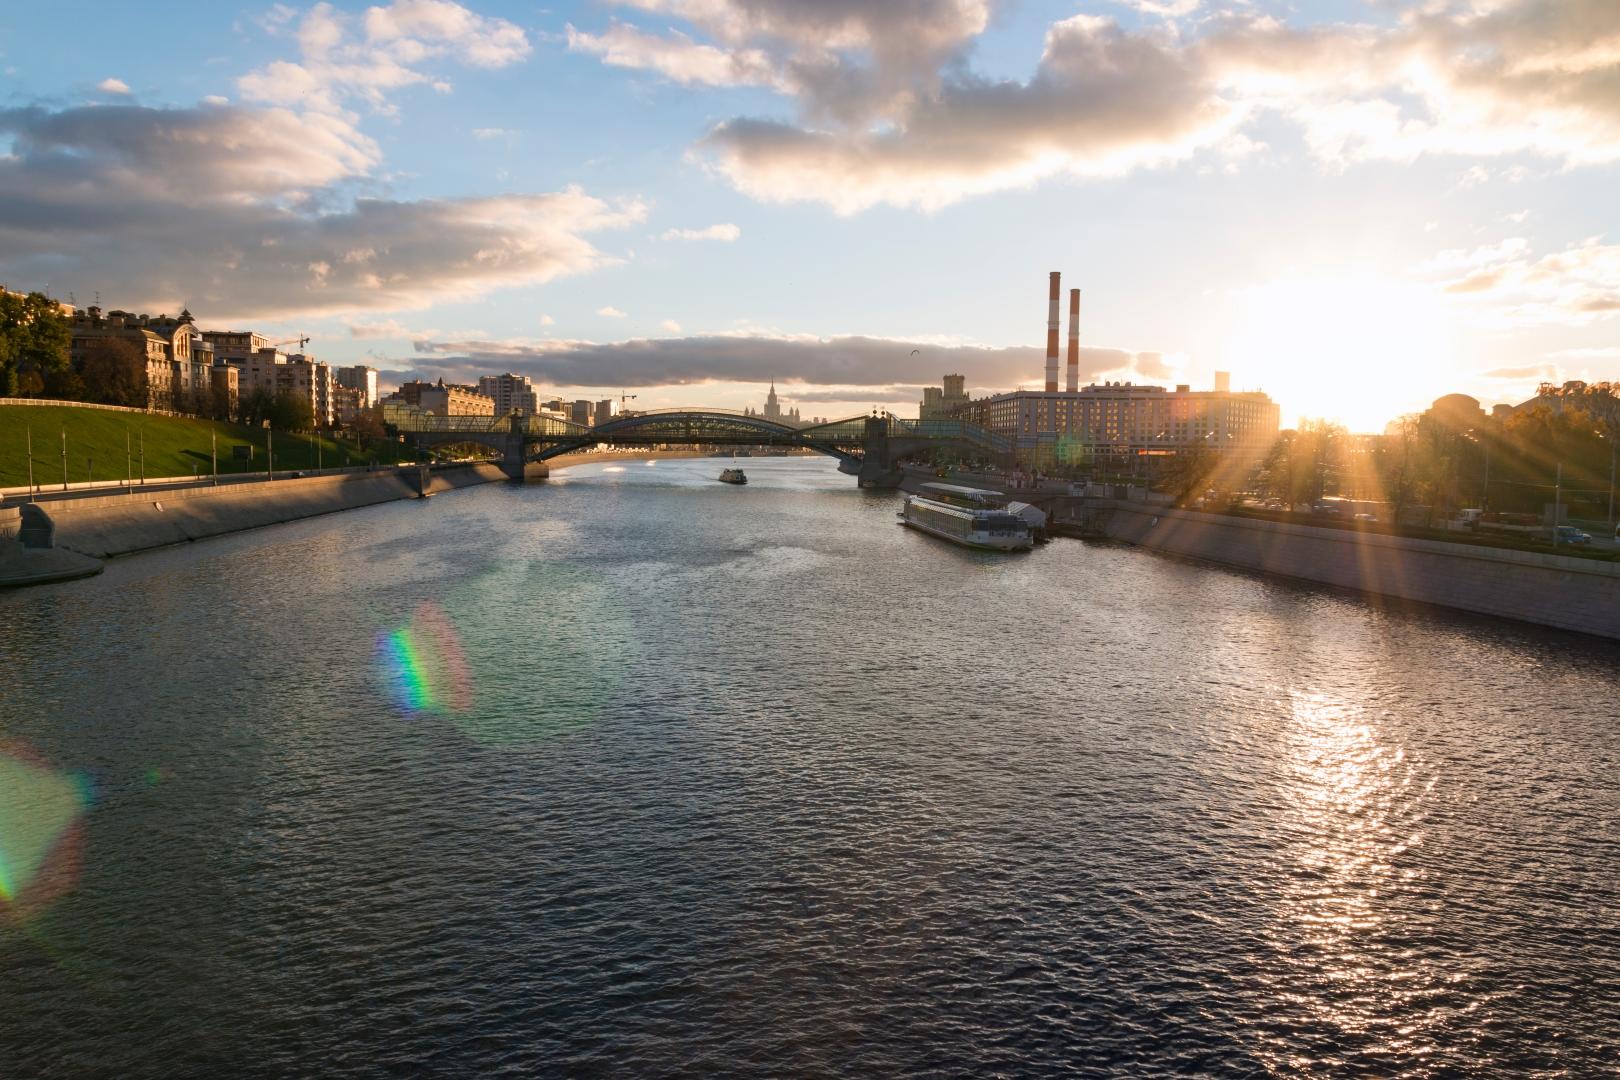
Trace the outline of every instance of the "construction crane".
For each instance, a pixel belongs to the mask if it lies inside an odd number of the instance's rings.
[[[620,415],[626,415],[630,413],[627,403],[630,400],[634,400],[639,396],[635,394],[629,394],[622,391],[619,399],[620,405]]]
[[[271,343],[270,347],[277,348],[289,344],[297,344],[301,353],[311,339],[306,335],[300,335],[299,337]]]

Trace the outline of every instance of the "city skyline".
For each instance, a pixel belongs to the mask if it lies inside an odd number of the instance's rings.
[[[879,6],[746,2],[528,6],[407,0],[385,5],[172,5],[162,27],[172,56],[114,44],[150,32],[149,15],[86,5],[97,34],[62,34],[58,17],[18,11],[0,29],[0,281],[153,314],[189,307],[212,328],[312,335],[321,360],[378,366],[390,381],[516,372],[574,398],[640,393],[639,405],[754,405],[766,380],[809,414],[906,408],[944,372],[963,371],[974,394],[1042,383],[1045,273],[1086,291],[1081,378],[1208,386],[1216,369],[1281,403],[1285,422],[1321,415],[1367,431],[1452,391],[1492,404],[1526,399],[1541,380],[1612,378],[1619,367],[1620,257],[1604,192],[1615,183],[1620,104],[1604,80],[1620,31],[1620,9],[1601,3],[1314,4],[1297,14],[1273,4],[928,2]]]

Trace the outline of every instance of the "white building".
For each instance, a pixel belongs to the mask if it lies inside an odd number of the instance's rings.
[[[506,415],[516,413],[523,416],[532,416],[539,412],[540,406],[536,391],[528,377],[509,373],[499,375],[479,377],[478,392],[495,402],[494,415]]]

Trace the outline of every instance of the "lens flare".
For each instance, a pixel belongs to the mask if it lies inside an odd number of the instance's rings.
[[[21,919],[37,913],[71,889],[78,878],[84,842],[83,814],[93,802],[94,786],[87,774],[58,771],[33,752],[17,744],[0,744],[0,915]]]
[[[441,608],[432,602],[424,602],[417,609],[407,625],[381,635],[378,640],[378,655],[383,674],[400,709],[408,713],[464,713],[473,705],[473,688],[465,655],[454,627]]]

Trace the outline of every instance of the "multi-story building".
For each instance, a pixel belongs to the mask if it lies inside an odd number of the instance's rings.
[[[220,331],[209,330],[201,332],[201,336],[211,349],[217,361],[234,363],[256,355],[272,345],[269,338],[252,331]]]
[[[359,390],[361,394],[361,408],[370,408],[378,402],[378,369],[363,365],[333,368],[333,377],[337,387]]]
[[[305,354],[284,354],[267,344],[253,351],[246,351],[246,345],[265,340],[259,335],[230,333],[214,336],[213,342],[215,349],[225,348],[225,364],[236,371],[240,395],[247,396],[262,393],[277,396],[292,396],[308,403],[315,423],[320,426],[330,426],[336,418],[333,390],[335,386],[331,367]],[[222,346],[220,337],[237,339]]]
[[[757,412],[750,407],[745,409],[745,415],[759,417],[777,423],[796,428],[806,426],[797,407],[790,409],[783,409],[774,387],[774,378],[770,384],[763,410]]]
[[[567,404],[568,418],[573,423],[588,427],[593,425],[593,403],[586,399],[578,399]]]
[[[1161,386],[1139,385],[1127,382],[1093,384],[1076,391],[1016,391],[976,401],[959,413],[998,433],[1012,437],[1022,459],[1039,466],[1072,458],[1109,457],[1116,459],[1174,454],[1197,446],[1242,458],[1260,458],[1274,442],[1279,429],[1280,407],[1262,392],[1230,392],[1226,373],[1217,373],[1215,390],[1194,392],[1186,383],[1170,391]]]
[[[475,387],[455,384],[445,384],[442,379],[435,385],[416,387],[417,404],[421,411],[442,416],[495,416],[495,401],[479,392]]]
[[[919,420],[940,419],[959,416],[968,403],[969,398],[965,391],[965,377],[959,374],[948,374],[943,377],[943,388],[925,387],[923,399],[919,404]]]
[[[364,390],[360,388],[341,384],[333,387],[332,394],[334,420],[340,427],[352,427],[356,421],[369,407],[366,403]]]
[[[138,347],[146,366],[147,407],[191,411],[209,407],[215,387],[226,393],[233,382],[227,373],[213,371],[220,361],[205,334],[197,329],[193,315],[185,309],[176,317],[139,315],[122,310],[103,311],[98,305],[70,315],[70,359],[78,367],[101,340],[125,340]]]
[[[495,401],[495,415],[509,415],[514,413],[524,416],[531,416],[537,414],[540,408],[537,396],[529,377],[508,373],[495,376],[483,376],[479,379],[478,392]]]

